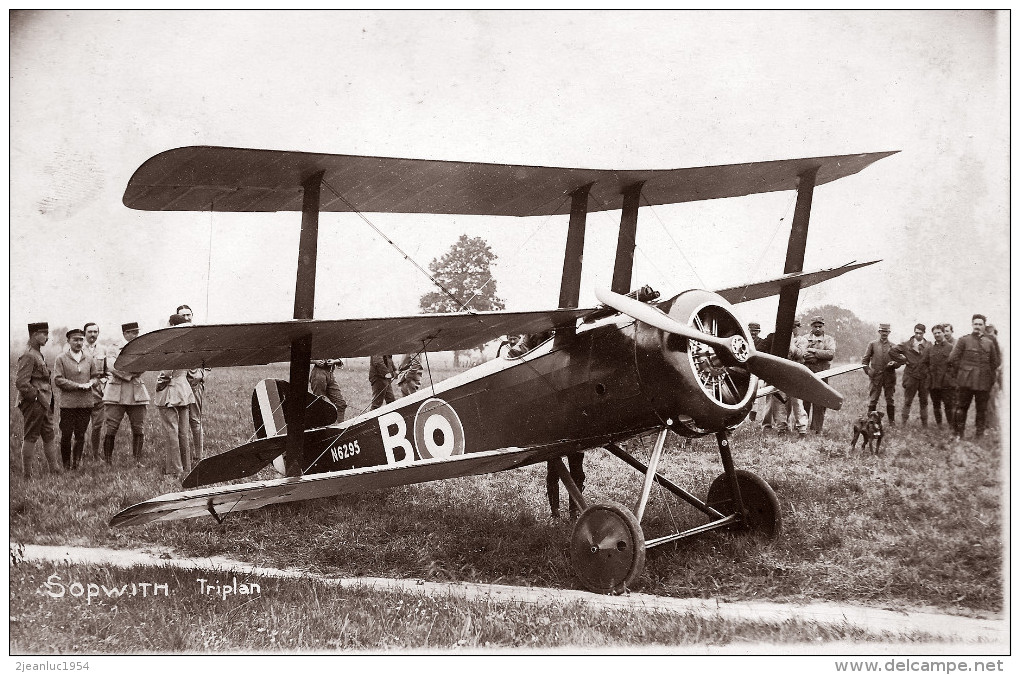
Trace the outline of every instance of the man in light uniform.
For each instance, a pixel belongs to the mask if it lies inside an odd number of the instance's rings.
[[[89,423],[94,404],[92,392],[100,373],[97,364],[83,350],[85,334],[82,329],[71,329],[66,334],[69,350],[57,356],[54,367],[54,382],[61,391],[60,400],[60,451],[64,470],[77,469],[80,464],[85,443],[85,436]]]
[[[833,337],[824,333],[824,318],[816,315],[811,322],[812,332],[806,339],[807,343],[804,355],[804,364],[813,372],[820,372],[829,368],[835,353],[836,345]],[[826,407],[808,402],[805,407],[810,419],[810,427],[816,434],[820,434],[823,428]]]
[[[119,343],[109,350],[107,355],[109,366],[110,378],[106,386],[103,399],[106,412],[104,436],[104,459],[108,464],[112,463],[116,435],[124,415],[128,416],[130,422],[132,438],[132,455],[136,462],[141,461],[144,441],[144,423],[146,408],[151,399],[139,373],[119,370],[113,365],[126,343],[138,336],[139,328],[136,322],[122,324],[123,342]]]
[[[191,445],[191,465],[194,466],[204,458],[204,435],[203,416],[206,381],[210,368],[200,368],[188,369],[187,380],[191,387],[195,401],[189,405],[189,422],[192,438]],[[183,317],[185,323],[180,325],[193,325],[193,312],[187,304],[178,307],[175,314]]]
[[[90,416],[90,441],[89,456],[93,459],[99,459],[101,455],[101,443],[105,414],[103,395],[109,376],[106,363],[106,350],[98,342],[100,330],[95,322],[89,322],[84,325],[85,340],[83,346],[83,352],[91,358],[96,365],[100,373],[92,389],[93,395],[93,405]]]
[[[807,414],[802,400],[778,391],[768,397],[771,401],[773,422],[778,433],[783,435],[788,431],[789,419],[792,413],[794,420],[794,429],[802,439],[807,434]],[[806,337],[798,335],[802,324],[796,319],[792,328],[792,336],[787,358],[798,363],[804,363],[803,359],[807,346]]]

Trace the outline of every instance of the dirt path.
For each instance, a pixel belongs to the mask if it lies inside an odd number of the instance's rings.
[[[135,565],[164,565],[182,569],[229,571],[273,577],[304,579],[312,578],[343,587],[367,587],[509,602],[540,603],[562,603],[582,602],[597,606],[676,613],[696,613],[707,618],[715,617],[737,621],[765,621],[778,622],[797,619],[825,624],[846,624],[859,626],[873,632],[882,631],[905,636],[918,631],[940,636],[958,648],[964,642],[968,653],[1007,653],[1009,649],[1009,623],[1003,617],[975,618],[924,612],[904,612],[862,606],[831,603],[787,604],[758,601],[724,602],[692,598],[673,598],[637,593],[621,596],[603,596],[575,590],[526,587],[491,584],[430,582],[418,579],[392,579],[368,577],[334,578],[304,571],[269,568],[220,557],[194,558],[179,558],[169,550],[127,550],[62,546],[25,545],[21,554],[28,561],[79,564],[87,563],[128,567]]]

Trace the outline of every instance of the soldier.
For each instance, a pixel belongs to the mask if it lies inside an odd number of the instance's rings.
[[[880,323],[878,331],[880,338],[869,343],[866,353],[862,359],[865,374],[869,377],[870,383],[868,412],[874,412],[877,408],[879,399],[884,391],[886,406],[887,424],[893,427],[895,423],[895,404],[894,400],[896,377],[894,364],[891,359],[890,352],[893,345],[888,339],[890,332],[890,323]]]
[[[311,360],[312,368],[309,379],[310,392],[314,395],[327,397],[337,409],[337,422],[344,422],[347,403],[338,384],[335,379],[334,371],[337,367],[342,368],[344,363],[339,359],[326,359],[324,360]]]
[[[929,389],[935,422],[937,426],[941,427],[942,417],[942,409],[945,408],[945,416],[948,426],[953,427],[953,415],[954,411],[950,399],[952,388],[952,379],[948,372],[948,359],[953,349],[946,340],[942,325],[937,325],[932,328],[934,343],[928,349],[923,359],[923,365],[928,373],[929,381]]]
[[[998,340],[998,332],[994,325],[986,323],[985,334],[991,338],[995,344],[996,349],[1000,356],[1000,365],[996,372],[995,383],[990,391],[987,409],[987,428],[996,429],[999,427],[999,415],[998,398],[1001,393],[1002,387],[1002,351],[1001,346]]]
[[[104,459],[108,464],[112,463],[116,435],[123,417],[126,413],[130,422],[132,438],[132,454],[136,462],[141,461],[144,441],[144,423],[146,408],[150,400],[147,390],[141,379],[142,373],[123,371],[110,366],[110,379],[106,386],[103,399],[106,410],[104,445]],[[126,343],[139,335],[139,328],[136,322],[122,324],[123,341],[108,350],[107,359],[114,362]]]
[[[402,396],[406,396],[420,389],[423,369],[418,354],[406,354],[402,360],[398,370],[397,382],[402,392]]]
[[[804,406],[803,401],[781,392],[777,391],[769,396],[771,407],[771,413],[778,434],[786,434],[791,413],[794,419],[794,429],[801,438],[806,437],[807,427],[807,413]],[[803,364],[807,346],[806,337],[798,335],[802,324],[799,320],[795,320],[792,329],[792,337],[787,359]]]
[[[811,322],[812,332],[807,338],[807,343],[804,353],[804,364],[813,372],[820,372],[828,369],[834,356],[836,348],[834,338],[824,333],[824,319],[820,316],[815,316]],[[820,434],[824,425],[825,407],[820,405],[814,405],[809,402],[805,406],[807,412],[810,417],[810,427],[816,434]]]
[[[153,402],[163,421],[168,434],[168,441],[165,446],[166,454],[163,474],[177,478],[191,471],[190,411],[194,401],[192,387],[188,381],[186,369],[160,371],[157,378],[156,392]],[[170,327],[183,325],[187,322],[184,316],[175,314],[169,317]]]
[[[93,459],[99,459],[101,455],[100,449],[105,413],[103,398],[103,393],[109,377],[106,362],[106,350],[98,342],[100,330],[95,322],[89,322],[84,325],[85,340],[83,346],[83,352],[91,358],[96,365],[100,373],[92,389],[93,397],[93,404],[90,415],[90,424],[91,430],[89,456]]]
[[[748,322],[748,330],[752,338],[752,341],[756,351],[766,352],[770,352],[771,346],[771,335],[767,338],[760,338],[761,325],[756,322]],[[763,428],[771,428],[773,419],[770,400],[767,398],[762,404],[764,411],[761,423]],[[756,401],[754,407],[750,414],[750,418],[753,422],[758,415],[759,401]]]
[[[976,401],[976,438],[982,437],[986,427],[986,416],[989,393],[995,383],[1001,360],[996,343],[991,337],[985,334],[986,316],[976,313],[972,318],[972,334],[961,337],[956,343],[948,360],[950,369],[954,376],[957,389],[956,411],[954,416],[955,434],[959,439],[963,437],[971,399]]]
[[[31,479],[36,456],[37,442],[42,437],[44,464],[48,464],[50,472],[62,473],[63,469],[56,449],[53,422],[54,403],[50,380],[51,374],[40,349],[48,342],[48,322],[28,324],[29,339],[28,348],[18,361],[16,384],[19,394],[18,407],[22,413],[24,425],[24,438],[21,453],[24,476]]]
[[[64,470],[77,469],[80,463],[85,443],[85,436],[89,423],[94,404],[93,397],[93,389],[99,379],[100,371],[96,363],[83,350],[85,335],[82,329],[73,329],[66,332],[69,350],[57,356],[54,368],[54,382],[61,391],[60,402],[60,450]]]
[[[189,406],[189,412],[188,419],[192,437],[190,446],[192,466],[196,464],[204,458],[204,438],[203,415],[206,381],[206,377],[210,369],[206,368],[196,368],[188,370],[186,378],[191,387],[194,400]],[[181,305],[176,309],[176,314],[184,319],[184,324],[193,324],[193,313],[190,307],[186,305]]]
[[[371,409],[376,409],[387,403],[392,403],[395,399],[391,384],[396,371],[391,355],[383,355],[370,357],[369,379],[372,389],[372,398]]]
[[[909,411],[915,396],[918,397],[921,426],[927,426],[928,388],[928,373],[923,364],[924,355],[932,344],[924,338],[926,330],[925,324],[915,324],[913,337],[893,347],[890,354],[896,368],[905,365],[902,381],[902,385],[905,393],[902,415],[902,423],[906,425],[909,415]]]
[[[948,406],[953,413],[955,419],[956,402],[957,398],[957,389],[955,381],[950,375],[948,378],[948,386],[942,391],[944,404]],[[943,322],[941,325],[943,330],[945,343],[949,346],[950,350],[955,346],[956,341],[953,335],[953,327],[951,323]]]

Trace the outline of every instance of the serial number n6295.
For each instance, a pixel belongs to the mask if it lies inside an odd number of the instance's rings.
[[[358,441],[356,440],[338,446],[331,449],[331,457],[334,463],[360,453],[360,447]]]

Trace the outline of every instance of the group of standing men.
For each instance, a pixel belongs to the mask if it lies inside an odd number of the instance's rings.
[[[800,437],[806,436],[809,428],[817,434],[821,433],[824,423],[825,410],[823,406],[806,403],[785,393],[778,391],[770,395],[762,423],[763,428],[770,429],[774,427],[781,434],[788,432],[791,416],[793,420],[793,428]],[[828,369],[836,353],[836,344],[834,338],[824,332],[825,320],[820,316],[815,316],[810,321],[811,330],[808,335],[799,335],[802,323],[798,320],[794,321],[792,337],[787,356],[788,359],[803,364],[810,370],[817,373]],[[760,324],[752,322],[747,325],[757,351],[771,352],[773,335],[764,338],[760,337]]]
[[[901,422],[906,425],[914,398],[918,399],[921,426],[928,426],[928,400],[930,395],[936,425],[941,427],[943,415],[957,437],[963,437],[971,401],[976,404],[975,437],[982,437],[989,424],[989,413],[995,414],[994,390],[1001,381],[1001,354],[995,328],[988,324],[985,315],[974,314],[972,318],[972,333],[957,340],[953,336],[953,326],[947,322],[932,327],[933,343],[925,339],[926,325],[915,324],[913,337],[899,344],[889,342],[890,324],[879,324],[879,339],[871,342],[862,360],[865,372],[870,377],[869,411],[875,411],[884,392],[888,425],[895,424],[896,409],[894,397],[896,377],[895,370],[905,365],[902,381],[904,400]]]
[[[906,425],[913,402],[917,397],[921,424],[926,427],[928,420],[928,399],[931,398],[936,426],[941,426],[943,415],[957,437],[963,437],[971,400],[976,404],[975,435],[981,438],[990,422],[995,425],[996,409],[994,391],[1001,383],[1001,353],[995,328],[988,324],[985,315],[975,314],[972,318],[972,333],[955,340],[951,323],[943,323],[932,327],[933,343],[925,339],[926,325],[916,324],[912,337],[896,345],[889,340],[890,324],[879,324],[879,339],[870,342],[862,361],[865,373],[870,379],[869,412],[874,412],[883,393],[885,397],[887,424],[893,426],[896,420],[895,389],[897,368],[904,367],[902,382],[904,396],[901,423]],[[808,404],[777,391],[770,398],[762,424],[765,429],[774,427],[781,433],[786,433],[792,416],[794,430],[804,437],[809,426],[816,434],[822,431],[825,407]],[[799,336],[800,322],[796,320],[787,359],[802,363],[815,373],[829,369],[836,347],[834,339],[824,333],[824,318],[817,316],[811,320],[811,333],[806,336]],[[757,350],[771,352],[773,335],[760,338],[760,325],[752,322],[747,325]]]
[[[86,435],[91,425],[89,457],[112,464],[117,431],[125,415],[129,419],[132,441],[132,455],[137,464],[143,458],[145,410],[151,401],[160,409],[173,437],[167,452],[165,473],[178,476],[194,461],[200,460],[204,451],[204,435],[202,424],[206,369],[163,371],[158,378],[156,400],[151,400],[140,373],[119,370],[113,366],[124,345],[140,334],[137,321],[121,325],[123,340],[105,349],[98,343],[99,327],[93,322],[66,332],[67,350],[56,357],[52,373],[41,351],[50,338],[48,322],[28,324],[29,339],[28,348],[18,361],[16,384],[19,394],[18,406],[24,421],[24,437],[21,452],[22,471],[27,478],[32,478],[38,454],[38,441],[42,440],[42,462],[54,473],[78,469],[84,456]],[[53,423],[56,404],[54,385],[60,392],[60,452],[58,457]],[[191,308],[183,304],[171,318],[171,325],[191,323]]]

